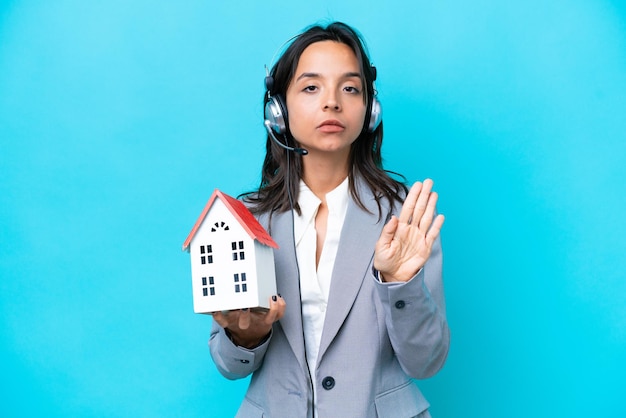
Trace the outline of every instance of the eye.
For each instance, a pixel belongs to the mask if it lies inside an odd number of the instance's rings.
[[[354,86],[346,86],[345,88],[344,86],[344,91],[351,94],[360,94],[360,89]]]
[[[315,92],[317,90],[317,86],[311,85],[304,87],[303,91],[306,92]]]

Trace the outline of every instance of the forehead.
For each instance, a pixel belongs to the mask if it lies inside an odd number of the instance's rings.
[[[307,71],[313,71],[317,73],[321,73],[329,71],[356,72],[360,72],[360,67],[354,52],[347,44],[334,41],[328,40],[314,43],[305,48],[300,57],[296,71],[296,73]]]

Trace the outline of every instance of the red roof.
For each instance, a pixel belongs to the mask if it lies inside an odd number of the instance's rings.
[[[246,231],[252,239],[256,239],[263,244],[273,248],[279,248],[276,243],[242,202],[216,189],[212,195],[183,245],[183,251],[187,251],[191,241],[201,225],[217,197],[221,200],[240,224]]]

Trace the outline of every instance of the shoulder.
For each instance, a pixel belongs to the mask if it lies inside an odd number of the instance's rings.
[[[356,173],[351,181],[354,188],[354,192],[358,198],[365,200],[376,200],[381,202],[386,201],[389,203],[385,206],[393,206],[398,203],[402,204],[408,193],[408,189],[405,183],[394,179],[388,175],[385,175],[384,181],[377,179],[378,181],[372,179],[368,179]]]

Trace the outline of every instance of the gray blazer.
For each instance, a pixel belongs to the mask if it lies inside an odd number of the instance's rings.
[[[383,206],[383,215],[379,221],[377,205],[370,190],[359,182],[360,196],[371,214],[363,210],[350,198],[333,272],[325,322],[319,351],[317,368],[310,380],[305,355],[291,213],[274,213],[269,225],[267,216],[261,216],[260,220],[281,248],[274,253],[278,291],[286,301],[286,310],[283,318],[275,323],[269,339],[257,348],[250,350],[234,345],[221,327],[214,322],[209,343],[212,358],[220,372],[229,379],[244,378],[252,373],[250,385],[236,417],[279,417],[292,418],[313,416],[306,406],[312,399],[311,380],[316,387],[317,417],[374,418],[430,417],[427,402],[413,380],[433,376],[443,365],[448,353],[450,337],[446,319],[442,277],[442,254],[439,238],[435,244],[430,258],[422,270],[408,283],[380,283],[374,276],[372,268],[374,246],[387,219],[400,209]]]

